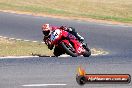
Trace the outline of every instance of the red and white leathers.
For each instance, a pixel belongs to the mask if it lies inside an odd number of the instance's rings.
[[[44,35],[44,39],[43,40],[50,50],[52,50],[54,46],[51,42],[50,39],[51,32],[57,29],[61,29],[65,30],[67,28],[62,26],[61,27],[53,26],[49,26],[49,24],[44,24],[42,27],[42,31]]]
[[[83,42],[84,40],[85,39],[74,30],[76,29],[72,27],[68,27],[68,28],[65,26],[58,27],[56,26],[49,26],[49,24],[44,24],[42,27],[42,31],[44,35],[44,39],[43,40],[50,50],[52,50],[54,46],[51,42],[49,38],[50,38],[51,32],[57,29],[59,29],[67,31],[75,36],[79,41]]]

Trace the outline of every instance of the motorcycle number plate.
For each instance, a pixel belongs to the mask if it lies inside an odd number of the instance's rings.
[[[50,40],[51,39],[53,41],[59,37],[61,31],[58,29],[54,30],[51,34]]]

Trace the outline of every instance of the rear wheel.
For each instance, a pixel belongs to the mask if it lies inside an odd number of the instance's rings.
[[[61,45],[64,50],[65,50],[66,54],[67,54],[73,57],[77,57],[78,56],[75,51],[72,45],[71,46],[63,42],[62,41]]]
[[[91,50],[87,47],[85,47],[85,51],[86,50],[83,55],[85,57],[89,57],[91,54]]]

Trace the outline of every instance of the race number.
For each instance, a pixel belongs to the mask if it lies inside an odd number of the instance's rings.
[[[54,30],[51,34],[50,40],[51,39],[53,41],[58,38],[60,34],[60,30],[58,29]]]

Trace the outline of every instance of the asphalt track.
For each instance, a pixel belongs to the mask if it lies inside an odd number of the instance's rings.
[[[88,73],[98,73],[96,74],[103,73],[101,74],[110,73],[116,74],[120,73],[124,74],[125,73],[132,75],[132,68],[131,70],[132,64],[132,26],[118,25],[114,25],[97,23],[87,22],[75,20],[66,20],[54,18],[44,17],[37,17],[30,15],[22,15],[7,13],[0,12],[0,34],[1,36],[12,37],[16,38],[33,40],[42,41],[41,26],[44,23],[48,23],[59,26],[62,25],[66,25],[75,27],[78,32],[85,37],[86,42],[88,42],[89,47],[92,48],[101,48],[111,53],[109,55],[101,56],[92,56],[88,58],[80,57],[75,58],[69,57],[64,58],[60,57],[61,58],[56,58],[52,57],[52,58],[47,57],[35,58],[28,58],[14,59],[16,58],[8,59],[0,59],[0,88],[80,88],[80,87],[76,82],[75,78],[77,69],[77,67],[81,65],[86,71]],[[83,86],[83,88],[131,88],[132,84],[128,84],[88,84]],[[64,85],[54,85],[44,86],[46,84],[66,84]],[[33,84],[44,84],[44,85],[34,86]],[[30,84],[32,84],[32,85],[28,86],[26,86]]]

